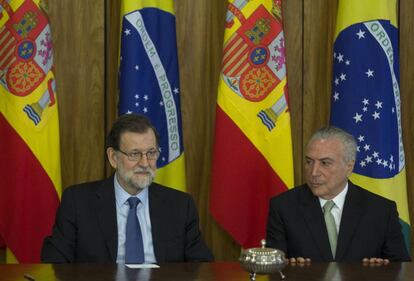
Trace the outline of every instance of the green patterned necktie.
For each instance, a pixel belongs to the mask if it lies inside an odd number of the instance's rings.
[[[332,200],[328,200],[323,207],[325,221],[328,234],[329,241],[332,253],[333,258],[335,259],[336,250],[337,244],[337,230],[335,221],[333,216],[331,212],[331,210],[335,205],[335,204]]]

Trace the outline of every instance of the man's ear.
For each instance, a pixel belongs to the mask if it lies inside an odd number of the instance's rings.
[[[115,169],[117,168],[117,159],[116,152],[112,147],[108,147],[106,151],[107,156],[111,166]]]
[[[355,162],[355,160],[352,160],[348,162],[347,165],[347,177],[349,177],[352,173],[354,168]]]

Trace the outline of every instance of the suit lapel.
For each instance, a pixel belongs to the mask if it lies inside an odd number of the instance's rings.
[[[328,236],[324,219],[321,207],[319,201],[317,197],[313,195],[309,188],[307,185],[302,194],[302,212],[306,225],[308,229],[311,234],[313,240],[319,249],[324,261],[330,261],[333,259],[330,247]]]
[[[346,252],[350,247],[351,242],[365,208],[364,200],[358,192],[355,186],[350,182],[349,182],[347,195],[345,200],[343,209],[338,237],[336,257],[336,261],[341,261],[343,258]]]
[[[163,198],[159,193],[158,185],[153,182],[149,188],[149,205],[151,224],[154,253],[158,263],[162,263],[165,259],[165,254],[163,250],[163,233],[168,230],[165,226],[169,223],[165,219],[165,215],[163,215],[163,211],[166,203]]]
[[[93,203],[95,208],[98,219],[99,224],[105,240],[107,248],[110,254],[112,261],[116,262],[118,241],[116,211],[115,194],[113,181],[113,177],[109,177],[111,178],[106,179],[98,189]]]

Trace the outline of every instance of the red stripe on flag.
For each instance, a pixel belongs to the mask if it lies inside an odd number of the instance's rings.
[[[10,125],[1,113],[0,115],[0,149],[1,153],[0,170],[1,185],[0,186],[0,234],[8,248],[10,248],[20,263],[35,263],[40,262],[40,253],[42,244],[44,237],[50,234],[59,202],[58,196],[55,188],[49,177],[35,156],[27,145]]]
[[[286,186],[274,171],[263,156],[230,118],[217,105],[215,134],[214,156],[212,170],[212,182],[210,210],[217,222],[243,247],[256,247],[260,245],[260,240],[264,238],[268,214],[269,199],[273,196],[287,190]]]
[[[227,67],[229,61],[231,60],[235,60],[234,55],[242,50],[247,49],[248,45],[244,43],[243,38],[234,36],[234,37],[230,39],[223,51],[223,68]]]
[[[14,55],[15,45],[15,40],[11,33],[4,27],[0,30],[0,69],[3,70],[9,67],[16,59]]]
[[[222,65],[223,71],[224,74],[230,76],[237,76],[241,74],[248,66],[248,54],[249,50],[248,46],[241,37],[233,37],[230,41],[226,47],[223,52],[224,54]]]

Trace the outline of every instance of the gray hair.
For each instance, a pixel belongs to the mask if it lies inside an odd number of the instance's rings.
[[[323,139],[336,138],[342,142],[344,149],[344,158],[345,162],[354,161],[356,160],[357,148],[357,144],[355,139],[352,135],[341,129],[334,126],[327,126],[329,127],[324,127],[316,131],[311,137],[308,144],[315,140]]]

